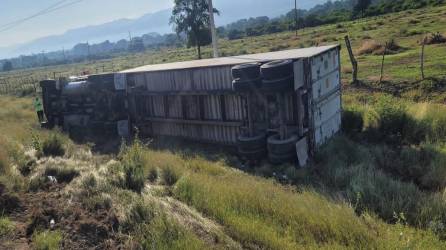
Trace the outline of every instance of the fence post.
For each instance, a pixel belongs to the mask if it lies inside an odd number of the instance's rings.
[[[379,83],[381,83],[383,78],[384,65],[386,52],[387,52],[388,43],[386,41],[385,46],[382,59],[381,70]]]
[[[351,45],[350,38],[349,40],[348,34],[345,38],[346,46],[348,50],[353,72],[352,71],[353,79],[353,83],[356,84],[358,83],[357,74],[358,76],[358,64],[354,56],[353,51]]]
[[[427,41],[427,38],[425,37],[422,42],[421,56],[420,60],[420,64],[422,79],[423,80],[425,79],[424,68],[424,59],[425,45]]]

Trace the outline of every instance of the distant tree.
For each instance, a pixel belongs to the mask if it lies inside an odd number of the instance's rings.
[[[210,26],[210,16],[209,9],[208,0],[175,0],[174,3],[175,5],[173,9],[171,18],[169,23],[174,25],[176,33],[179,35],[184,33],[187,37],[188,43],[187,41],[188,46],[196,46],[198,53],[198,58],[201,59],[201,47],[207,45],[211,43]],[[213,12],[219,14],[218,10],[214,8]]]
[[[12,62],[8,60],[9,61],[5,61],[3,64],[3,71],[11,71],[13,68]]]
[[[354,7],[354,11],[356,14],[361,13],[361,16],[364,17],[366,9],[371,5],[372,1],[373,0],[358,0],[355,6]]]
[[[145,50],[145,48],[144,44],[143,39],[139,37],[136,37],[132,39],[130,43],[129,50],[132,52],[141,52]]]
[[[229,40],[233,40],[240,39],[244,37],[244,33],[242,31],[235,29],[231,30],[230,30],[228,34],[228,38]]]

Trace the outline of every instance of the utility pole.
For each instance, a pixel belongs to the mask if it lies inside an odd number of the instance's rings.
[[[88,52],[87,56],[87,60],[90,61],[90,48],[89,41],[87,41],[87,54]]]
[[[295,34],[297,38],[298,35],[298,15],[297,4],[297,0],[295,0]]]
[[[63,48],[63,57],[64,65],[66,62],[66,55],[64,47]]]
[[[210,26],[212,35],[213,53],[214,58],[218,58],[219,57],[218,50],[218,40],[216,32],[214,14],[214,10],[212,0],[208,0],[209,9],[210,19]]]

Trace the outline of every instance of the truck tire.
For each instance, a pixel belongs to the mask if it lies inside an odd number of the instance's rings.
[[[262,86],[262,82],[260,78],[259,78],[252,80],[244,80],[240,78],[233,80],[232,87],[233,85],[233,90],[236,92],[247,92],[252,91],[256,89],[260,89]]]
[[[261,87],[262,91],[267,92],[284,92],[288,91],[293,90],[294,86],[294,77],[295,76],[291,75],[290,76],[279,79],[273,80],[263,80],[262,83]]]
[[[297,135],[293,135],[288,138],[289,139],[281,140],[279,135],[277,133],[276,135],[270,136],[267,141],[267,146],[269,154],[279,156],[287,155],[291,153],[295,155],[296,153],[296,143],[298,142],[299,138]]]
[[[247,80],[257,79],[260,78],[260,64],[258,63],[249,63],[245,64],[242,64],[234,66],[231,70],[233,79],[242,79],[242,81]]]
[[[273,61],[265,64],[261,66],[261,73],[264,80],[271,81],[279,79],[282,79],[291,75],[294,75],[293,65],[293,61],[291,60],[280,60],[276,61]]]
[[[237,147],[239,151],[239,153],[242,152],[249,152],[261,150],[265,150],[266,148],[266,136],[265,132],[260,134],[252,137],[240,135],[237,139]]]

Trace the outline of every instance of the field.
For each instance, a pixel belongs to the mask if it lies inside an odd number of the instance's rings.
[[[443,92],[446,74],[446,44],[426,45],[425,81],[420,78],[420,41],[431,32],[446,33],[446,6],[398,13],[375,18],[324,26],[300,31],[298,40],[292,32],[220,42],[223,55],[235,55],[343,42],[344,36],[349,34],[359,63],[361,85],[351,84],[351,69],[345,48],[342,55],[344,95],[343,132],[322,148],[308,169],[296,169],[290,165],[274,167],[265,162],[259,168],[248,168],[241,165],[235,157],[197,146],[180,147],[173,143],[164,147],[138,140],[128,145],[123,142],[118,154],[102,154],[94,151],[94,145],[76,145],[58,131],[45,131],[38,128],[29,98],[2,95],[0,102],[0,248],[17,248],[30,246],[39,249],[98,247],[102,248],[147,249],[416,249],[446,249],[446,96]],[[12,72],[1,77],[9,78],[10,84],[20,84],[20,79],[28,77],[37,79],[53,73],[67,75],[89,70],[120,70],[145,64],[194,59],[194,50],[185,48],[165,50],[124,56],[113,60]],[[378,45],[393,39],[400,47],[385,58],[384,81],[379,82],[382,57]],[[48,180],[47,176],[57,177],[57,183]],[[210,57],[210,48],[205,48],[205,56]],[[27,94],[23,89],[16,94]]]

